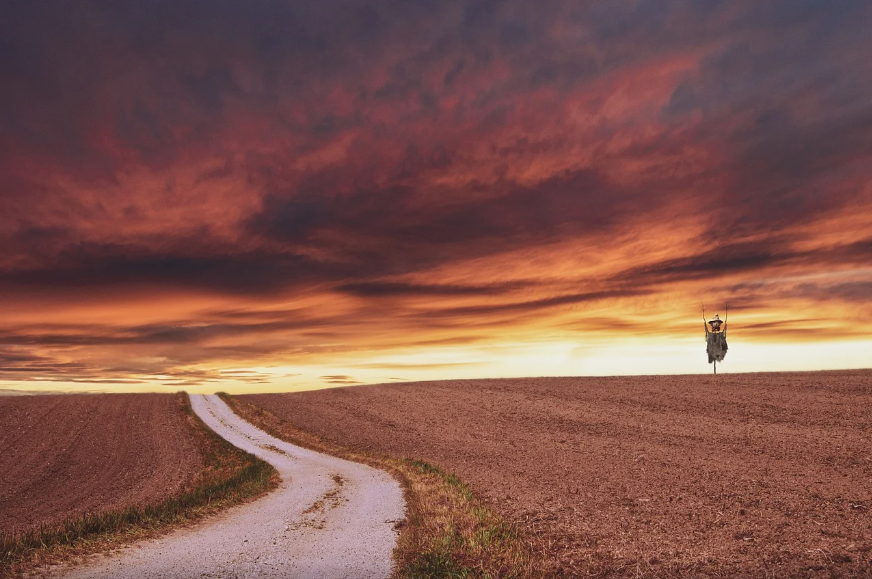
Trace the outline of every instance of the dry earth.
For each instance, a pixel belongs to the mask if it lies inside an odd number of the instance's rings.
[[[241,398],[268,409],[296,425],[342,445],[402,457],[418,457],[457,473],[500,511],[520,524],[561,571],[570,575],[647,576],[872,576],[872,371],[843,372],[683,376],[454,381],[367,386],[278,395],[250,395]]]
[[[279,471],[282,481],[277,490],[253,502],[231,508],[198,526],[180,529],[165,536],[142,542],[107,556],[98,556],[78,567],[59,566],[50,576],[71,579],[197,579],[205,577],[228,579],[262,577],[306,579],[388,579],[392,566],[392,553],[397,537],[395,526],[405,515],[401,487],[389,474],[373,468],[297,447],[267,435],[237,416],[216,396],[191,396],[192,408],[208,426],[232,444],[269,462]]]
[[[63,395],[0,397],[0,532],[17,532],[58,523],[70,516],[125,507],[133,504],[157,501],[178,492],[201,471],[202,462],[194,435],[187,423],[178,396],[166,394],[106,395]]]

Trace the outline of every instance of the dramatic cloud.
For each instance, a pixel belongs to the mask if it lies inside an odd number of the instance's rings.
[[[857,320],[872,316],[872,60],[868,59],[872,7],[868,2],[629,0],[617,2],[424,0],[259,0],[45,1],[7,5],[0,29],[0,382],[54,382],[248,388],[311,387],[408,378],[615,371],[589,362],[608,348],[632,358],[638,338],[656,334],[676,344],[699,333],[697,303],[733,303],[734,328],[757,345],[872,340]],[[673,357],[676,372],[698,367]]]

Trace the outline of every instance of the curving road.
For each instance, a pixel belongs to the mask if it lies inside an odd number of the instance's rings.
[[[385,472],[295,446],[267,435],[236,415],[216,396],[192,396],[192,407],[206,424],[231,443],[262,458],[277,468],[282,478],[281,488],[252,503],[232,508],[196,527],[177,531],[155,540],[143,542],[107,556],[101,556],[79,567],[59,569],[54,575],[72,579],[129,577],[144,578],[350,578],[360,579],[389,577],[392,567],[392,554],[396,541],[395,523],[404,517],[404,504],[400,485]]]

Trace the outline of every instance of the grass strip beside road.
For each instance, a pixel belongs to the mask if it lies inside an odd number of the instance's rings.
[[[419,460],[392,458],[345,448],[298,428],[265,409],[229,395],[219,395],[241,417],[273,436],[299,446],[386,470],[395,476],[402,484],[407,505],[407,516],[401,527],[396,554],[397,564],[394,579],[455,578],[485,578],[546,579],[546,575],[537,569],[543,569],[530,543],[522,537],[515,526],[507,522],[480,501],[463,481],[435,466]]]
[[[28,532],[13,534],[0,533],[0,578],[15,575],[44,564],[52,564],[71,558],[105,550],[166,531],[178,525],[197,520],[222,509],[262,495],[277,486],[280,477],[272,466],[251,454],[237,448],[212,431],[192,410],[187,394],[179,393],[180,412],[184,412],[192,433],[198,443],[204,466],[193,482],[181,493],[154,504],[132,505],[123,509],[92,513],[70,518],[55,526],[47,526]]]

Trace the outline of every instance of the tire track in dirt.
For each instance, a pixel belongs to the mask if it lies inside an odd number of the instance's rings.
[[[56,569],[52,576],[70,579],[93,579],[125,576],[141,578],[264,577],[323,578],[388,578],[392,568],[392,553],[397,538],[396,523],[404,517],[404,504],[400,485],[385,472],[295,446],[269,436],[237,416],[216,396],[191,396],[192,408],[206,424],[231,443],[269,462],[279,471],[282,481],[279,489],[254,502],[233,508],[194,528],[183,529],[154,540],[138,544],[107,556],[98,556],[81,567]]]

